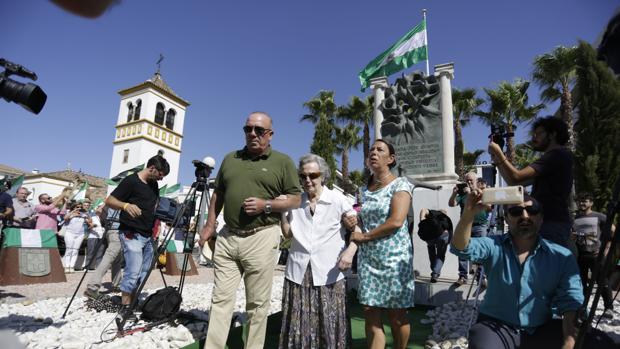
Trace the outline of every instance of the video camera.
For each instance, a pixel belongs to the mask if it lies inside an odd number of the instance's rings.
[[[172,223],[179,212],[183,210],[183,205],[172,199],[164,197],[160,197],[157,207],[155,211],[155,217],[161,221],[167,223]],[[189,225],[190,218],[193,214],[196,208],[192,207],[186,207],[188,208],[184,211],[184,215],[180,219],[178,226],[187,228]]]
[[[33,113],[38,114],[42,109],[46,101],[47,96],[43,90],[38,85],[31,83],[22,83],[9,78],[10,75],[16,75],[36,81],[38,75],[18,64],[8,61],[4,58],[0,58],[0,66],[5,68],[4,72],[0,73],[0,96],[9,102],[14,102],[20,105],[27,110]]]
[[[505,127],[506,126],[500,123],[494,123],[490,125],[491,129],[491,133],[489,137],[493,142],[497,144],[503,149],[505,145],[505,139],[508,139],[510,137],[514,137],[514,133],[512,132],[506,132]]]

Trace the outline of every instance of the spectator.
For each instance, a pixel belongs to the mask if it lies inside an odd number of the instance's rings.
[[[576,243],[578,254],[577,262],[578,262],[583,287],[585,290],[589,277],[589,273],[594,271],[602,240],[607,241],[605,248],[605,254],[609,251],[611,243],[610,236],[602,237],[603,228],[606,221],[606,215],[592,210],[593,202],[593,196],[588,193],[584,193],[578,196],[577,203],[578,211],[573,226],[573,238]],[[605,310],[603,316],[608,317],[612,317],[613,311],[613,302],[612,293],[608,283],[606,272],[601,270],[597,281],[598,287],[602,289],[601,293],[604,303]],[[615,228],[612,223],[612,234]]]
[[[13,214],[13,203],[12,199],[10,195],[4,191],[0,191],[0,230],[7,224],[5,223],[10,219]]]
[[[540,235],[544,238],[561,245],[570,248],[574,251],[574,245],[568,242],[572,226],[569,211],[569,198],[573,183],[573,155],[565,146],[569,138],[566,123],[560,119],[551,116],[537,119],[532,126],[532,149],[544,153],[539,159],[522,169],[517,169],[508,160],[499,145],[490,140],[488,150],[497,168],[502,176],[509,185],[528,185],[533,184],[532,195],[542,206],[545,211],[544,220],[540,229]]]
[[[414,284],[412,244],[408,230],[406,217],[411,204],[413,187],[406,178],[394,176],[390,170],[396,166],[396,154],[393,146],[385,141],[378,139],[373,144],[366,160],[366,164],[371,173],[368,183],[362,194],[362,208],[360,216],[363,223],[363,233],[355,232],[351,233],[351,240],[360,246],[358,265],[359,284],[358,299],[364,310],[366,337],[369,348],[384,348],[386,339],[383,328],[382,313],[387,312],[394,343],[393,348],[403,349],[407,347],[410,331],[410,325],[406,310],[414,306]]]
[[[64,209],[66,198],[64,195],[60,195],[52,199],[48,194],[44,193],[38,196],[39,204],[34,207],[37,216],[35,229],[48,229],[57,232],[58,222],[58,217],[62,217],[66,214],[66,210]]]
[[[422,239],[427,243],[427,247],[431,270],[431,283],[436,283],[441,273],[441,270],[445,260],[445,255],[453,233],[453,226],[451,221],[444,210],[431,210],[423,208],[420,212],[420,222],[418,225],[418,234],[422,237],[429,237],[429,239]]]
[[[63,262],[66,273],[72,273],[76,271],[75,266],[81,245],[85,236],[86,229],[90,229],[92,226],[92,221],[83,207],[82,203],[78,202],[72,205],[64,218],[64,223],[66,227],[64,236],[65,246],[65,254],[63,258]]]
[[[539,232],[543,219],[542,209],[537,200],[526,195],[522,204],[505,206],[506,218],[510,233],[504,235],[488,237],[470,237],[475,215],[486,208],[481,203],[482,191],[476,189],[467,198],[461,218],[456,227],[452,243],[451,252],[459,256],[482,264],[488,275],[489,283],[484,299],[480,307],[477,323],[469,330],[469,348],[556,348],[571,349],[574,345],[576,334],[576,312],[582,305],[584,298],[576,260],[569,250],[541,237]],[[552,320],[552,308],[563,316],[562,320]]]
[[[92,221],[92,226],[87,232],[87,249],[84,268],[89,268],[89,270],[95,270],[101,261],[105,251],[105,246],[103,245],[104,229],[100,218],[103,213],[103,209],[104,205],[103,204],[95,208],[95,212],[87,211]],[[90,209],[90,202],[84,201],[86,211]],[[95,262],[92,262],[93,258]]]
[[[18,187],[15,198],[13,198],[13,207],[14,211],[13,220],[13,226],[28,229],[33,229],[36,224],[36,213],[34,209],[34,205],[27,200],[30,193],[27,188],[23,187]]]
[[[312,154],[306,154],[299,160],[299,175],[304,191],[301,198],[302,206],[282,214],[282,231],[285,238],[293,237],[286,266],[282,306],[283,317],[279,344],[279,348],[349,348],[352,344],[350,323],[346,298],[346,281],[342,272],[350,267],[357,248],[354,243],[346,244],[347,230],[352,231],[357,225],[356,213],[352,206],[342,194],[324,186],[331,174],[329,167],[322,157]]]

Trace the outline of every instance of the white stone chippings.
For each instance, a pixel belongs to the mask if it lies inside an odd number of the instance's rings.
[[[28,348],[64,348],[68,349],[123,348],[158,348],[167,349],[184,347],[194,342],[206,334],[213,284],[185,284],[183,291],[183,301],[181,309],[204,321],[193,322],[175,327],[163,324],[147,332],[139,332],[108,342],[102,342],[100,336],[105,339],[113,338],[117,329],[114,321],[115,313],[97,312],[86,309],[83,296],[74,300],[64,320],[61,317],[70,299],[69,297],[48,299],[34,302],[28,300],[20,303],[0,304],[0,328],[7,329],[16,334],[18,340]],[[242,281],[236,294],[237,300],[234,307],[235,325],[241,325],[247,321],[247,313],[245,313],[245,288]],[[283,276],[275,276],[273,282],[270,314],[281,311]],[[145,294],[152,294],[157,290],[148,290]],[[146,323],[140,321],[136,326],[141,326]],[[107,332],[102,334],[105,328]]]
[[[470,319],[473,311],[473,301],[466,304],[461,301],[457,302],[450,302],[426,312],[427,319],[419,320],[423,324],[433,324],[433,330],[425,345],[425,349],[444,349],[467,348],[467,340],[466,338]]]

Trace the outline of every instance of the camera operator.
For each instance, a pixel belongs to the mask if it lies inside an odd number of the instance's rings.
[[[19,187],[16,193],[16,197],[13,200],[13,207],[14,211],[13,220],[13,226],[28,229],[34,229],[36,222],[36,213],[32,204],[26,198],[31,194],[26,187]]]
[[[569,198],[573,183],[573,166],[574,162],[572,153],[565,146],[569,138],[566,122],[552,116],[537,119],[532,126],[532,149],[544,153],[539,159],[522,169],[515,168],[504,155],[500,146],[491,139],[488,150],[496,167],[508,185],[521,185],[525,186],[533,184],[531,195],[538,200],[545,210],[545,216],[539,233],[542,237],[566,247],[574,251],[574,244],[569,243],[569,238],[572,226],[569,210]]]
[[[47,193],[43,193],[38,196],[39,204],[35,206],[35,211],[37,214],[36,224],[35,229],[48,229],[57,232],[58,222],[58,216],[63,217],[66,213],[65,206],[66,200],[66,196],[62,194],[52,199]]]
[[[454,207],[458,204],[460,206],[462,215],[467,194],[475,190],[478,185],[476,173],[470,172],[465,175],[465,183],[456,185],[450,198],[448,203],[450,207]],[[486,209],[476,214],[472,228],[472,237],[482,237],[487,236],[488,230],[488,215],[491,210],[491,206],[485,206]],[[466,259],[459,258],[459,263],[458,265],[459,277],[455,285],[460,286],[467,283],[468,275],[468,270],[472,275],[474,272],[474,266]],[[482,280],[482,281],[486,288],[486,280]]]
[[[469,332],[469,348],[555,348],[572,349],[575,343],[576,333],[576,312],[582,305],[584,298],[577,263],[569,250],[540,237],[539,231],[543,220],[543,211],[536,199],[525,195],[523,204],[505,205],[506,219],[510,233],[488,237],[471,237],[472,227],[475,215],[486,208],[481,204],[482,191],[474,190],[467,198],[461,219],[456,226],[451,246],[451,252],[459,256],[482,264],[489,277],[489,285],[479,311],[477,323],[472,326]],[[554,320],[551,315],[556,312],[563,316],[562,320]]]
[[[123,306],[116,320],[119,328],[123,327],[126,320],[132,315],[132,311],[129,307],[133,300],[133,292],[148,272],[154,255],[154,242],[152,237],[155,220],[154,212],[159,198],[159,190],[157,182],[169,173],[169,163],[160,155],[156,155],[148,160],[146,168],[123,179],[110,195],[106,198],[105,202],[110,208],[121,210],[120,216],[119,237],[121,243],[125,265],[124,272],[120,287],[122,294],[122,302]]]
[[[76,271],[75,266],[78,257],[78,253],[85,235],[87,229],[92,228],[92,221],[83,207],[83,203],[77,202],[72,204],[69,211],[64,218],[66,228],[64,238],[66,248],[63,262],[66,273],[72,273]]]

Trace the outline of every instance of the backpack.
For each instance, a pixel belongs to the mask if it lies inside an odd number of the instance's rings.
[[[142,305],[141,310],[142,310],[141,319],[146,320],[155,321],[165,319],[174,315],[179,311],[182,300],[182,297],[175,287],[169,286],[160,290],[148,296]]]
[[[442,236],[443,232],[447,230],[450,237],[452,236],[453,228],[451,220],[447,215],[440,211],[434,210],[429,210],[427,217],[418,224],[418,234],[420,238],[424,241],[429,241],[434,240]]]

